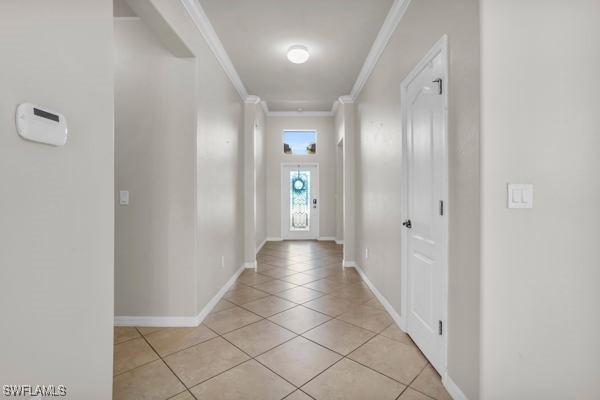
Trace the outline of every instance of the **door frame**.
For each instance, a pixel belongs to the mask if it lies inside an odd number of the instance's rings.
[[[448,38],[445,34],[427,53],[401,83],[402,143],[402,201],[401,210],[402,220],[409,219],[408,210],[409,189],[408,180],[409,176],[408,165],[408,150],[409,139],[407,135],[407,122],[408,108],[407,95],[408,87],[426,65],[432,61],[440,53],[442,57],[443,63],[442,83],[443,87],[443,123],[444,127],[443,138],[444,147],[443,154],[443,169],[442,190],[444,205],[443,227],[442,231],[444,238],[441,243],[444,259],[441,265],[442,269],[442,321],[443,325],[441,365],[442,370],[437,370],[443,378],[447,372],[448,348],[448,337],[451,327],[451,323],[448,319],[448,273],[449,258],[448,254],[449,222],[450,209],[449,204],[449,192],[448,188],[449,174],[448,153],[449,149],[448,142],[448,109],[449,103]],[[401,319],[402,327],[406,332],[408,329],[409,290],[408,251],[408,236],[407,231],[403,229],[401,237]]]
[[[280,172],[280,184],[281,188],[280,199],[280,222],[281,236],[283,240],[318,240],[320,233],[320,213],[321,209],[320,192],[320,179],[319,162],[304,162],[282,162]],[[286,167],[315,167],[318,178],[318,192],[316,197],[318,210],[318,217],[316,221],[314,238],[306,239],[296,239],[290,238],[287,234],[288,231],[285,222],[283,205],[285,196],[287,192],[283,183],[284,171]],[[314,224],[314,221],[310,222]]]

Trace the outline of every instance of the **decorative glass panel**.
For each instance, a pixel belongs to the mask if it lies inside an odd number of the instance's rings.
[[[294,155],[312,155],[316,154],[316,131],[284,131],[283,138],[283,149],[285,154]]]
[[[304,170],[290,171],[290,231],[308,231],[310,227],[310,171]]]

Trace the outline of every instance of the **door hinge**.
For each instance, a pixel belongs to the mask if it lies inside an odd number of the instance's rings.
[[[443,335],[443,323],[440,319],[439,324],[439,326],[438,331],[439,335]]]
[[[439,205],[440,209],[439,207],[439,212],[440,216],[443,216],[444,214],[444,201],[442,200],[440,200]]]
[[[410,219],[406,220],[401,224],[404,226],[408,229],[411,229],[412,227],[412,223]]]
[[[439,95],[443,94],[443,80],[440,78],[439,78],[432,81],[433,83],[437,83],[438,85],[438,93]]]

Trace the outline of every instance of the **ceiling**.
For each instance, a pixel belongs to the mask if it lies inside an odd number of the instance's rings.
[[[349,94],[363,64],[394,0],[199,0],[248,92],[266,101],[271,111],[296,111],[300,108],[305,111],[329,111],[333,103],[339,96]],[[286,50],[295,43],[307,46],[310,52],[310,58],[306,64],[292,64],[286,58]]]

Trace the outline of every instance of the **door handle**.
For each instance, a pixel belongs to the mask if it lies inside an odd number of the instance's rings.
[[[401,224],[404,226],[408,229],[411,229],[412,227],[412,223],[410,219],[406,220]]]
[[[316,210],[317,206],[317,200],[316,198],[312,200],[313,208],[315,208]]]

